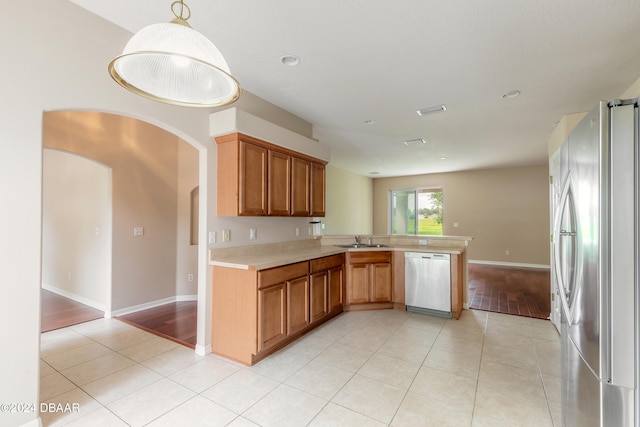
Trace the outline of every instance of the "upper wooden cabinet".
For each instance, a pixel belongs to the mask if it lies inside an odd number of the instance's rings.
[[[310,216],[310,161],[294,157],[292,158],[291,191],[291,216]]]
[[[315,163],[311,163],[310,169],[311,175],[310,179],[311,185],[311,208],[310,216],[315,217],[324,217],[325,215],[326,178],[325,173],[325,165],[321,163]]]
[[[291,178],[292,174],[291,165],[292,163],[290,155],[271,150],[269,150],[268,163],[268,190],[267,194],[268,204],[268,215],[277,216],[288,216],[291,210]]]
[[[217,214],[221,216],[325,216],[325,191],[326,187],[325,162],[240,133],[235,133],[215,138],[217,145],[217,178]]]

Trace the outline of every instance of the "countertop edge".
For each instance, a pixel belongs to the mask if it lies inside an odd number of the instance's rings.
[[[375,251],[410,252],[441,253],[454,254],[462,254],[466,248],[436,247],[412,246],[402,246],[371,248],[342,248],[335,246],[326,245],[319,248],[307,251],[286,252],[273,256],[273,258],[268,260],[252,260],[253,256],[241,256],[230,259],[224,259],[210,260],[209,265],[213,266],[231,268],[245,270],[253,270],[258,271],[323,257],[351,252]]]

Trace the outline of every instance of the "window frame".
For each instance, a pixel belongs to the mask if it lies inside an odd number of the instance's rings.
[[[419,203],[419,193],[433,193],[438,192],[442,193],[442,217],[443,215],[442,224],[444,228],[444,186],[428,186],[426,187],[414,187],[391,189],[389,191],[389,207],[388,211],[389,215],[388,228],[389,235],[406,236],[438,236],[444,235],[443,229],[440,234],[419,234],[419,230],[418,219],[420,206]],[[400,234],[394,231],[394,195],[398,192],[413,192],[415,198],[414,215],[414,234],[405,234],[407,233]]]

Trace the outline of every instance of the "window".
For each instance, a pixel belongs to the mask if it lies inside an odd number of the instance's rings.
[[[443,213],[443,193],[441,188],[430,188],[424,189],[391,190],[391,234],[398,235],[442,235]]]

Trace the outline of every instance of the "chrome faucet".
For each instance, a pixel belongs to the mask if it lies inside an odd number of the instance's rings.
[[[357,235],[356,234],[355,239],[356,244],[360,244],[360,237],[361,236]]]
[[[372,237],[368,237],[368,241],[367,239],[368,243],[367,242],[368,246],[372,246]]]

